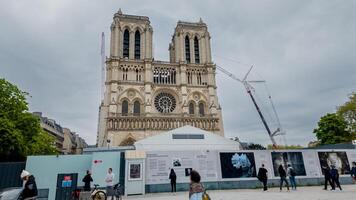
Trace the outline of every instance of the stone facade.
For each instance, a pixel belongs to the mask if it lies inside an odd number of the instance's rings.
[[[84,139],[74,132],[73,132],[68,128],[63,128],[64,139],[63,144],[63,154],[82,154],[83,149],[87,147],[88,146]]]
[[[143,16],[125,15],[120,10],[114,15],[111,27],[110,50],[110,55],[106,60],[105,96],[99,109],[99,119],[97,143],[99,147],[108,145],[113,146],[127,145],[144,138],[186,125],[194,126],[220,135],[224,134],[221,111],[217,96],[215,76],[215,67],[211,57],[210,36],[205,23],[201,20],[196,23],[178,21],[169,47],[170,61],[168,62],[153,60],[152,41],[153,29],[150,24],[149,17]]]
[[[54,142],[53,146],[55,146],[60,154],[81,154],[83,149],[87,147],[88,146],[83,138],[82,138],[77,134],[73,132],[69,129],[63,127],[59,124],[53,119],[51,119],[42,115],[42,112],[33,112],[33,115],[39,118],[41,128],[49,135],[54,138]]]

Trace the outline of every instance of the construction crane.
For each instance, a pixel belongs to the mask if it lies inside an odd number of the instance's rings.
[[[278,128],[274,131],[272,132],[269,127],[257,103],[252,93],[252,90],[254,90],[253,86],[249,83],[265,83],[265,80],[247,81],[247,78],[253,67],[253,65],[251,66],[246,74],[242,80],[238,78],[233,74],[221,67],[217,65],[216,66],[217,69],[231,78],[243,84],[253,103],[260,117],[272,143],[274,148],[276,148],[277,144],[274,137],[285,134],[285,132],[282,132],[280,121],[276,111],[270,94],[268,94],[270,102],[271,102],[272,108],[276,117],[278,125]]]

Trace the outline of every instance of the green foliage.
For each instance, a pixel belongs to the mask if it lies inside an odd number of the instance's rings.
[[[56,148],[53,148],[54,140],[54,138],[49,135],[45,132],[41,130],[39,133],[32,138],[32,141],[30,145],[31,152],[29,152],[29,155],[50,155],[57,154],[58,152]]]
[[[266,150],[266,149],[263,145],[259,144],[252,143],[248,144],[247,149],[250,150]]]
[[[24,141],[20,131],[15,127],[14,123],[9,120],[5,118],[0,118],[0,154],[1,160],[9,160],[11,158],[17,159],[25,156]]]
[[[343,117],[335,113],[329,113],[319,119],[318,126],[313,132],[317,135],[316,136],[321,145],[328,144],[335,144],[339,143],[350,142],[352,139],[352,135],[346,130],[347,126],[347,124]]]
[[[356,133],[356,93],[354,93],[349,96],[349,101],[347,102],[343,105],[339,107],[338,106],[337,113],[338,114],[343,117],[347,124],[347,131],[349,131],[353,136],[355,140],[356,138],[355,139]]]
[[[22,91],[15,86],[4,79],[0,79],[0,152],[1,161],[11,161],[24,160],[27,155],[46,154],[54,154],[57,150],[52,146],[54,139],[48,135],[42,132],[38,118],[37,118],[28,112],[28,104],[26,100],[27,93]]]
[[[269,145],[268,144],[267,149],[282,149],[280,150],[285,149],[303,149],[304,147],[300,145],[277,145],[275,148],[273,145]]]

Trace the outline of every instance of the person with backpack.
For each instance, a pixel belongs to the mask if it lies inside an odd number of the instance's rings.
[[[280,178],[280,191],[282,191],[283,182],[285,182],[287,187],[288,192],[289,190],[289,186],[288,182],[286,178],[287,175],[285,170],[283,166],[281,165],[283,164],[281,164],[278,169],[279,174]]]
[[[171,185],[171,190],[172,194],[174,192],[176,192],[176,181],[177,177],[175,172],[174,169],[171,169],[169,177]]]
[[[190,177],[189,194],[189,200],[210,200],[210,198],[208,194],[206,192],[203,186],[200,181],[201,181],[201,177],[199,173],[197,171],[193,170],[190,173]]]
[[[197,171],[193,170],[192,170],[190,174],[190,178],[189,195],[189,200],[202,200],[202,196],[204,191],[203,185],[200,182],[201,178],[199,173]]]
[[[339,187],[340,190],[342,190],[339,180],[339,175],[338,171],[333,164],[332,166],[331,164],[331,169],[330,171],[332,183],[333,183],[334,187],[332,190],[335,190],[335,186]]]
[[[263,191],[267,191],[268,187],[267,189],[267,183],[268,177],[267,172],[268,174],[267,168],[266,170],[263,163],[262,165],[259,169],[257,177],[259,181],[263,183]]]
[[[292,164],[288,164],[287,173],[289,177],[290,182],[292,190],[296,190],[296,182],[295,178],[296,174],[294,170],[291,165]]]

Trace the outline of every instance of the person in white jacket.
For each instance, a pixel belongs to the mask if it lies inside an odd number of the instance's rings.
[[[115,175],[112,171],[112,168],[109,168],[108,170],[108,174],[107,174],[105,179],[106,185],[107,200],[108,199],[110,198],[108,197],[112,197],[109,199],[114,199],[114,190],[113,188]]]

